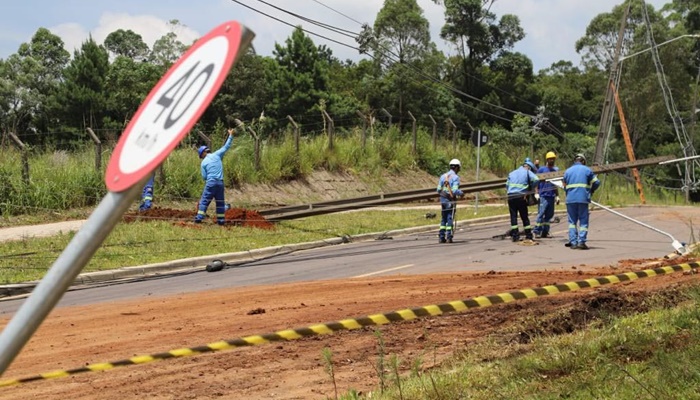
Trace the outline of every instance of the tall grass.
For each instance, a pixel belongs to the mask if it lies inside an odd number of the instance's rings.
[[[417,145],[414,153],[412,134],[394,127],[379,129],[366,139],[366,146],[362,146],[361,130],[357,128],[338,131],[335,136],[333,150],[329,149],[328,135],[302,136],[298,154],[291,133],[261,144],[259,166],[255,162],[255,142],[250,135],[236,136],[232,147],[224,158],[224,170],[227,187],[243,184],[269,184],[307,178],[316,170],[322,169],[371,177],[380,182],[387,176],[410,170],[423,170],[436,176],[446,171],[448,161],[453,158],[461,159],[463,181],[473,181],[475,177],[477,149],[465,140],[458,140],[455,147],[449,138],[440,138],[433,149],[432,134],[421,127],[417,131]],[[90,145],[74,152],[54,151],[32,152],[29,159],[30,169],[30,183],[23,182],[20,152],[11,148],[0,148],[0,215],[5,216],[67,210],[77,208],[94,206],[106,193],[102,171],[96,172],[94,166],[94,150]],[[157,180],[159,201],[195,202],[201,192],[200,160],[190,144],[177,147],[161,166],[164,178]],[[523,149],[519,152],[491,145],[481,148],[481,170],[489,170],[502,177],[519,165],[531,149]],[[600,202],[613,205],[639,201],[634,186],[622,177],[609,174],[604,178],[607,182],[597,196]],[[648,203],[682,203],[683,199],[679,192],[645,187]],[[212,135],[212,150],[219,149],[225,138],[222,128],[220,133]],[[507,154],[523,154],[516,161]],[[103,153],[106,165],[110,150]]]
[[[227,186],[238,184],[274,183],[307,178],[314,170],[323,169],[333,172],[344,172],[377,176],[422,168],[436,174],[446,171],[448,159],[456,157],[466,158],[469,153],[463,143],[458,152],[451,152],[449,143],[444,140],[436,151],[431,149],[427,132],[420,130],[418,150],[414,155],[410,135],[393,128],[378,132],[368,140],[364,149],[361,144],[361,131],[357,128],[336,133],[333,150],[328,149],[328,136],[301,137],[298,155],[291,134],[286,135],[280,140],[261,143],[259,166],[255,162],[255,141],[248,135],[236,136],[232,147],[224,158],[224,169]],[[30,183],[23,182],[22,173],[21,154],[13,148],[0,148],[0,213],[4,216],[83,207],[95,205],[107,192],[103,181],[104,167],[98,173],[94,167],[94,149],[86,146],[74,152],[56,151],[30,152]],[[159,197],[164,200],[197,199],[201,191],[200,161],[195,151],[189,146],[180,146],[173,151],[162,165],[163,179],[157,180]],[[212,150],[218,149],[223,144],[224,134],[212,135]],[[109,151],[104,154],[106,166]]]

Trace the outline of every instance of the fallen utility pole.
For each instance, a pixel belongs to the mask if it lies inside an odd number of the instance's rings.
[[[438,194],[434,186],[429,188],[361,197],[309,204],[297,205],[258,211],[263,216],[270,221],[278,221],[295,219],[344,211],[375,207],[382,205],[406,203],[437,198]],[[646,159],[590,167],[595,173],[600,174],[616,171],[621,171],[642,166],[655,165],[673,159],[673,156],[663,156]],[[465,193],[475,193],[483,191],[505,189],[505,177],[486,181],[463,183],[459,188]],[[541,180],[552,180],[563,177],[564,170],[538,175]]]

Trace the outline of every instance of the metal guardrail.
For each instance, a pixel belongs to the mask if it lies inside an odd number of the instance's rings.
[[[273,209],[261,210],[257,212],[270,221],[280,221],[358,209],[390,204],[406,203],[437,198],[438,194],[435,187],[431,188],[418,189],[338,200],[282,207]],[[646,159],[590,167],[595,173],[599,174],[656,164],[673,159],[673,155]],[[484,181],[464,183],[459,186],[464,193],[473,193],[490,190],[505,189],[505,178]],[[542,174],[537,175],[543,180],[550,180],[563,177],[564,171]]]

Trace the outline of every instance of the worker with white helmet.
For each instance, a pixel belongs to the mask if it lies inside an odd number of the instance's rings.
[[[558,190],[556,186],[550,182],[546,181],[540,181],[537,190],[536,197],[539,201],[538,212],[535,226],[533,230],[535,237],[545,238],[550,237],[550,223],[554,215],[555,205],[559,203]],[[553,150],[546,153],[545,159],[546,165],[541,167],[536,171],[538,174],[545,173],[549,173],[559,171],[559,168],[554,165],[557,157]]]
[[[456,209],[456,202],[457,198],[463,196],[463,192],[460,188],[460,178],[458,174],[461,168],[461,162],[457,159],[452,159],[449,163],[449,171],[440,176],[437,188],[441,204],[441,219],[439,233],[439,243],[453,243],[453,228]]]
[[[600,185],[600,182],[595,174],[590,168],[586,166],[586,159],[584,155],[580,153],[574,157],[574,164],[565,171],[562,182],[566,193],[566,203],[569,227],[569,241],[565,245],[573,249],[588,250],[589,248],[586,243],[587,239],[589,224],[589,205],[591,197]]]
[[[526,195],[532,192],[540,180],[534,172],[536,169],[534,163],[527,157],[521,167],[511,172],[508,176],[506,184],[511,225],[510,234],[513,242],[518,242],[520,238],[518,226],[518,213],[523,223],[526,240],[533,240],[532,229],[528,215],[528,204],[526,200]]]

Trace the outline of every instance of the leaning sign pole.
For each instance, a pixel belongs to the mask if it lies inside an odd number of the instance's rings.
[[[4,373],[11,363],[94,254],[135,199],[149,176],[167,157],[196,123],[218,92],[232,66],[250,44],[254,36],[252,32],[234,20],[220,25],[198,40],[167,72],[150,92],[121,136],[106,170],[105,183],[109,191],[76,235],[60,255],[29,297],[0,334],[0,374]]]

